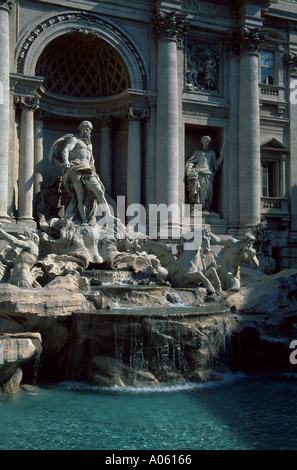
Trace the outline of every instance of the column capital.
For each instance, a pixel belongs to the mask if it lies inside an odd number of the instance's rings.
[[[187,16],[174,12],[166,13],[160,12],[155,15],[153,19],[153,29],[155,33],[157,40],[166,39],[170,39],[179,42],[181,41],[184,35],[190,27],[190,25],[187,19]]]
[[[99,116],[101,117],[96,117],[95,122],[101,127],[111,127],[112,123],[112,121],[111,116]]]
[[[139,121],[143,119],[147,116],[147,114],[146,110],[141,109],[137,109],[130,107],[127,112],[122,115],[123,118],[129,121]]]
[[[22,109],[26,109],[30,110],[34,112],[39,106],[39,98],[30,96],[15,96],[15,105],[20,107]]]
[[[239,32],[229,31],[227,40],[228,48],[228,53],[237,55],[245,53],[257,53],[262,47],[264,43],[267,38],[267,34],[259,28],[249,29],[245,27]]]
[[[13,5],[13,1],[4,0],[0,0],[0,11],[3,10],[8,12],[9,13],[11,12]]]

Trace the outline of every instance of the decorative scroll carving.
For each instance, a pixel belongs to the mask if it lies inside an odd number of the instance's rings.
[[[12,9],[13,5],[13,1],[4,0],[0,0],[0,10],[2,9],[8,11],[9,14]]]
[[[190,26],[185,15],[177,14],[175,12],[171,12],[168,14],[161,12],[154,17],[153,22],[153,29],[156,35],[157,40],[162,39],[171,39],[181,42],[185,33],[186,33]]]
[[[17,105],[22,109],[28,109],[32,111],[35,111],[39,106],[39,98],[35,97],[27,96],[22,96],[18,97],[15,97],[15,105]]]

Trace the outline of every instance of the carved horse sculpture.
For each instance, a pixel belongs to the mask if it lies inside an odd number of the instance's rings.
[[[223,239],[211,233],[209,234],[213,243],[221,245],[225,247],[222,263],[218,266],[217,271],[224,290],[238,290],[240,287],[240,266],[244,263],[249,263],[253,268],[257,269],[259,266],[259,262],[256,255],[256,251],[253,247],[253,244],[256,238],[250,233],[246,233],[238,239],[233,238]]]
[[[142,248],[149,253],[155,254],[164,268],[168,271],[167,279],[173,287],[197,287],[201,284],[211,293],[215,293],[215,288],[209,280],[210,276],[213,276],[213,270],[208,270],[203,272],[202,256],[201,235],[199,236],[198,231],[193,230],[187,234],[186,234],[177,246],[177,255],[172,254],[172,249],[163,243],[151,240],[146,241],[143,245]],[[216,288],[220,288],[219,279]]]

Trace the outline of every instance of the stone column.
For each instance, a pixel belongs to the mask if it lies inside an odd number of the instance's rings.
[[[258,52],[266,36],[257,29],[251,30],[244,29],[240,35],[239,40],[240,53],[239,60],[239,169],[239,219],[241,231],[247,230],[256,225],[260,222],[261,212],[261,172],[260,149],[260,123],[259,100],[259,61]]]
[[[18,214],[18,221],[33,221],[33,213],[34,163],[34,112],[38,105],[38,99],[30,97],[20,97],[20,105],[22,110],[20,132],[20,150],[19,173],[19,191]]]
[[[112,194],[112,138],[111,117],[104,117],[102,118],[97,118],[96,120],[99,124],[101,128],[100,149],[100,163],[99,167],[100,173],[100,177],[105,187],[106,192],[110,197]]]
[[[10,69],[9,60],[9,16],[12,6],[12,1],[0,0],[0,137],[0,179],[1,183],[0,200],[0,220],[4,221],[9,219],[8,212],[8,183],[9,161],[9,138],[10,116],[10,84],[9,73]]]
[[[186,28],[185,18],[175,13],[165,14],[160,12],[154,19],[154,29],[158,44],[157,75],[157,94],[156,131],[156,204],[179,205],[179,160],[180,156],[179,141],[179,101],[178,78],[177,44],[181,40]],[[173,216],[173,223],[178,221]]]
[[[239,102],[239,61],[238,57],[239,53],[237,41],[232,32],[230,32],[228,38],[228,97],[230,105],[230,110],[228,122],[227,155],[227,161],[228,185],[225,190],[228,191],[228,233],[236,236],[239,223],[239,188],[237,183],[239,172],[238,168],[239,164],[238,159],[239,151],[238,140]]]
[[[130,108],[129,112],[123,116],[128,120],[128,143],[127,166],[127,199],[126,203],[128,207],[131,204],[140,204],[141,200],[141,129],[140,124],[145,115],[144,111],[140,110],[134,110]]]
[[[34,155],[34,196],[42,189],[43,177],[42,165],[44,153],[43,145],[44,129],[44,121],[49,118],[49,113],[41,109],[35,122],[34,135],[35,136]]]

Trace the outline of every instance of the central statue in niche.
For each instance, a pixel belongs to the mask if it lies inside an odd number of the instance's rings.
[[[95,226],[96,222],[95,213],[98,204],[103,204],[109,216],[111,216],[109,206],[105,197],[105,190],[104,186],[96,172],[91,141],[91,134],[93,127],[89,121],[83,121],[79,126],[79,135],[66,135],[54,142],[49,153],[49,158],[51,162],[62,169],[63,175],[62,179],[66,190],[72,198],[67,208],[64,217],[71,220],[76,224],[89,225]]]
[[[212,209],[213,199],[213,181],[217,171],[218,171],[222,164],[223,157],[222,152],[218,160],[215,153],[209,146],[212,139],[208,136],[201,137],[202,149],[195,150],[187,162],[185,167],[186,183],[187,197],[192,207],[195,204],[201,204],[204,211],[209,211]]]

